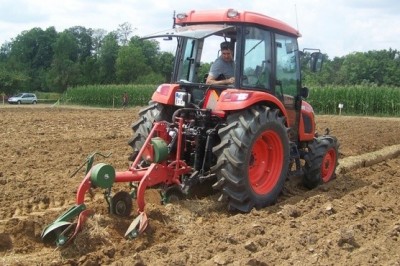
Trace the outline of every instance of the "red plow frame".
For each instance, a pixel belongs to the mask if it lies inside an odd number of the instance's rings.
[[[192,168],[185,163],[181,158],[183,129],[184,119],[180,117],[175,118],[178,128],[176,154],[168,154],[168,159],[158,162],[152,162],[149,166],[143,167],[138,164],[144,159],[150,162],[154,160],[153,155],[154,150],[151,141],[155,135],[168,143],[171,137],[168,134],[167,130],[168,122],[163,121],[154,123],[153,127],[141,149],[127,171],[120,171],[116,172],[112,166],[104,164],[97,164],[89,169],[84,178],[78,187],[76,199],[76,205],[72,207],[44,229],[42,233],[42,239],[46,242],[54,242],[59,246],[65,246],[76,236],[83,226],[86,219],[92,212],[86,209],[85,200],[86,193],[93,187],[98,187],[110,189],[115,182],[137,184],[136,198],[138,215],[133,221],[125,233],[125,237],[133,238],[137,236],[145,230],[148,224],[148,220],[145,211],[145,202],[144,195],[147,188],[161,184],[168,186],[176,185],[181,186],[181,181],[180,177],[191,172]],[[76,222],[70,222],[67,220],[74,220],[77,216]]]

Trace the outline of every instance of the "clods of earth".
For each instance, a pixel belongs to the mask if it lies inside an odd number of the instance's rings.
[[[92,152],[113,153],[109,158],[96,158],[96,162],[107,162],[119,170],[127,170],[131,148],[126,143],[132,135],[131,124],[138,119],[138,108],[118,109],[107,109],[36,106],[0,106],[1,123],[0,132],[1,145],[0,164],[0,265],[312,265],[400,265],[400,207],[398,203],[400,192],[400,119],[340,116],[317,116],[317,128],[322,134],[327,127],[340,141],[340,163],[336,179],[313,190],[307,190],[295,179],[288,181],[276,205],[244,214],[228,212],[224,203],[218,201],[218,194],[184,200],[173,204],[161,205],[157,191],[151,190],[146,192],[146,209],[149,219],[149,226],[144,234],[133,240],[124,239],[124,233],[136,214],[134,210],[129,218],[118,217],[108,213],[107,204],[101,189],[95,189],[87,197],[87,206],[96,213],[87,222],[82,231],[68,247],[60,249],[40,241],[43,228],[74,204],[77,189],[84,175],[85,167],[72,176]],[[116,190],[128,190],[127,184],[117,184]],[[369,160],[361,159],[369,156],[376,158]]]

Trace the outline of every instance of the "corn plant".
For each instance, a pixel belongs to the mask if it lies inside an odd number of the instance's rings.
[[[392,87],[375,87],[353,86],[327,86],[323,87],[310,89],[310,95],[307,100],[313,107],[316,113],[321,114],[339,114],[339,104],[343,104],[343,110],[344,114],[378,116],[400,116],[400,88]]]
[[[362,86],[333,86],[315,87],[310,90],[310,95],[307,101],[313,106],[314,110],[317,114],[339,114],[339,104],[343,104],[342,114],[355,115],[384,116],[400,116],[400,88],[394,87],[382,87]],[[90,85],[70,88],[64,93],[61,103],[103,107],[122,107],[122,96],[125,91],[129,96],[128,106],[143,106],[147,105],[157,86],[158,85]]]
[[[70,104],[84,105],[102,107],[122,107],[122,96],[125,91],[129,97],[128,106],[142,106],[147,105],[152,95],[156,88],[156,85],[90,85],[88,86],[81,86],[68,89],[64,94],[62,100],[63,103]]]

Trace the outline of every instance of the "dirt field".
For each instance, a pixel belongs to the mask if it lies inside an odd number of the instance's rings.
[[[74,204],[76,191],[84,173],[84,168],[75,177],[70,177],[92,152],[113,153],[109,159],[97,158],[96,162],[109,162],[118,170],[127,170],[130,147],[126,144],[132,133],[129,125],[137,119],[137,109],[117,110],[89,109],[37,106],[0,106],[1,128],[0,185],[0,265],[221,265],[400,265],[400,207],[398,203],[400,192],[400,157],[386,160],[370,166],[342,172],[331,182],[310,191],[303,188],[295,179],[288,182],[277,204],[248,214],[230,214],[223,203],[217,201],[219,194],[200,199],[182,201],[178,204],[161,206],[154,191],[148,192],[146,209],[150,225],[146,232],[134,240],[123,239],[124,233],[134,217],[122,218],[109,215],[102,191],[96,188],[94,197],[87,196],[87,206],[95,211],[96,215],[88,221],[83,231],[69,247],[60,249],[42,243],[40,237],[43,228]],[[400,143],[400,119],[390,118],[368,118],[337,116],[318,116],[317,121],[320,133],[328,126],[332,134],[337,136],[340,142],[340,160],[375,151]],[[125,184],[119,189],[129,189]]]

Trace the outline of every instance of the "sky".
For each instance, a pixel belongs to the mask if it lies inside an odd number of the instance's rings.
[[[54,26],[58,33],[70,27],[79,26],[95,29],[103,29],[109,32],[116,30],[123,23],[128,22],[134,28],[133,35],[143,36],[172,27],[172,17],[174,10],[178,13],[194,10],[223,9],[230,8],[258,12],[281,20],[298,29],[302,35],[299,41],[300,48],[318,48],[330,58],[339,57],[355,52],[364,52],[372,50],[395,49],[400,51],[400,0],[217,0],[186,1],[178,0],[65,0],[60,1],[48,0],[0,0],[0,45],[13,39],[24,31],[37,27],[44,29]],[[161,49],[173,53],[172,47],[160,44]]]

